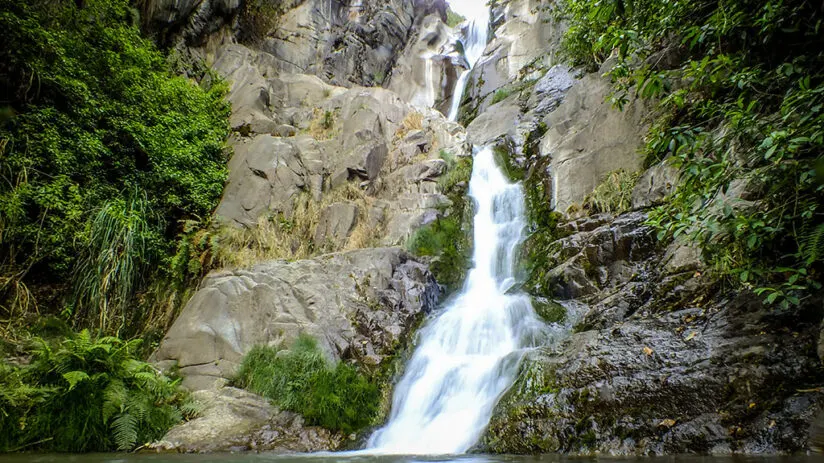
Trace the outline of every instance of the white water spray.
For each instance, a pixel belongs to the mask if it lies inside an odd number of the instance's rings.
[[[519,362],[524,349],[536,345],[545,334],[545,326],[535,315],[528,296],[510,292],[516,283],[516,254],[525,230],[525,210],[522,186],[508,181],[495,163],[492,148],[487,146],[475,154],[469,194],[475,203],[473,264],[462,291],[421,332],[421,341],[406,369],[406,373],[396,388],[389,423],[371,436],[366,452],[376,454],[457,454],[466,452],[479,438],[488,423],[498,399],[516,379]],[[471,19],[464,45],[467,59],[471,67],[477,63],[486,44],[489,11],[470,8],[476,14]],[[454,121],[468,75],[468,70],[461,77],[455,91],[449,118]]]
[[[466,35],[461,41],[464,49],[464,53],[469,69],[462,72],[453,91],[452,99],[448,116],[449,121],[453,121],[457,120],[458,112],[470,71],[478,62],[483,54],[488,39],[489,19],[489,12],[487,8],[481,8],[477,6],[464,6],[462,11],[458,12],[467,16]],[[455,2],[452,8],[460,9],[460,2]]]
[[[516,378],[522,349],[536,345],[543,333],[544,325],[536,318],[527,295],[507,293],[515,283],[515,263],[517,249],[523,238],[524,222],[523,192],[520,184],[509,183],[495,163],[492,150],[488,146],[475,155],[470,191],[477,209],[474,221],[474,267],[470,270],[464,289],[421,333],[421,342],[407,367],[406,373],[395,390],[392,412],[389,423],[373,435],[369,442],[369,453],[404,454],[456,454],[465,452],[477,441],[487,424],[497,401]]]

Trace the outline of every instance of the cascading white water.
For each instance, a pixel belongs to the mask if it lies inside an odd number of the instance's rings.
[[[488,422],[496,402],[515,379],[522,349],[533,346],[543,337],[544,326],[537,318],[526,295],[508,293],[515,283],[515,263],[517,249],[522,240],[525,226],[523,192],[520,184],[509,183],[495,163],[492,150],[488,146],[475,155],[469,193],[475,202],[473,267],[461,292],[421,333],[421,340],[395,392],[390,422],[369,439],[369,453],[404,454],[454,454],[466,452],[477,440]]]
[[[410,101],[410,103],[414,106],[422,108],[430,108],[435,105],[436,95],[434,73],[433,55],[429,54],[420,56],[425,62],[424,74],[425,88],[413,95]]]
[[[467,15],[466,35],[461,41],[463,45],[465,58],[470,68],[462,72],[453,91],[452,99],[448,116],[448,120],[455,121],[457,118],[460,105],[468,78],[471,70],[477,63],[483,54],[488,39],[489,17],[489,13],[488,9],[484,7],[472,6],[461,12]]]
[[[528,295],[510,293],[516,282],[516,254],[525,230],[525,211],[522,185],[508,181],[495,163],[492,148],[486,147],[475,153],[469,193],[475,204],[473,265],[462,290],[422,331],[420,341],[403,377],[396,388],[389,423],[371,436],[366,452],[378,454],[456,454],[465,452],[477,441],[487,424],[497,401],[515,379],[522,351],[542,340],[546,328],[534,313]],[[476,14],[470,21],[464,49],[471,67],[476,64],[486,46],[489,11],[475,4],[468,9]],[[449,118],[454,121],[469,71],[460,77]]]

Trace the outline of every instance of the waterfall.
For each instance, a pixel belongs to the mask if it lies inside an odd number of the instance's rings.
[[[396,387],[389,422],[371,436],[366,452],[377,454],[456,454],[465,452],[479,439],[491,416],[497,401],[516,379],[519,362],[524,349],[535,345],[545,333],[545,326],[536,316],[527,295],[511,291],[516,285],[516,256],[526,225],[522,184],[509,182],[495,163],[492,147],[486,147],[475,153],[469,191],[475,205],[473,266],[461,291],[420,333],[420,341],[402,379]],[[470,65],[476,64],[486,43],[489,12],[470,22],[465,48]],[[450,118],[454,120],[463,90],[462,85],[455,90]],[[466,73],[459,82],[466,83]]]
[[[515,267],[517,249],[522,240],[525,226],[523,193],[521,184],[509,183],[495,163],[492,148],[486,147],[475,155],[469,193],[475,202],[473,266],[463,289],[445,309],[422,330],[420,342],[394,395],[391,417],[387,425],[371,436],[369,443],[370,453],[403,454],[455,454],[465,452],[477,441],[487,424],[497,401],[516,378],[522,349],[535,345],[543,334],[544,326],[535,315],[527,295],[509,292],[516,282]]]
[[[489,17],[489,12],[487,8],[480,8],[476,7],[467,9],[468,19],[466,23],[465,35],[461,41],[463,45],[465,58],[470,68],[462,72],[453,91],[452,99],[448,116],[449,120],[453,121],[457,120],[458,112],[471,69],[477,64],[483,54],[488,39]]]

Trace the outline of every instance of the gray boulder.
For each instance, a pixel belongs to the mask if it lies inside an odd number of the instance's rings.
[[[680,173],[678,169],[665,160],[647,170],[639,177],[635,187],[632,192],[632,208],[642,208],[658,204],[674,191],[678,183]]]
[[[193,392],[193,398],[202,408],[198,417],[173,428],[159,441],[149,445],[148,450],[165,453],[210,453],[248,451],[285,453],[300,452],[304,453],[335,450],[341,443],[343,437],[322,428],[305,426],[302,417],[294,413],[282,411],[271,405],[268,400],[240,389],[228,387],[217,390],[202,390]]]
[[[249,140],[237,140],[234,144],[234,155],[229,164],[229,178],[223,197],[214,214],[225,221],[230,221],[247,226],[253,226],[262,215],[280,212],[287,216],[291,215],[295,196],[306,188],[309,173],[305,166],[297,146],[290,141],[268,135],[261,135]]]
[[[314,259],[293,262],[277,261],[263,263],[248,270],[212,272],[201,284],[162,341],[152,360],[165,368],[177,367],[185,386],[194,390],[208,389],[224,385],[232,378],[244,355],[255,345],[288,346],[303,332],[315,337],[330,359],[354,359],[378,364],[409,336],[417,321],[437,303],[439,289],[427,268],[411,259],[399,248],[361,250],[322,256]]]
[[[571,88],[558,108],[547,116],[544,121],[549,129],[541,142],[540,151],[542,156],[549,157],[552,176],[554,209],[563,213],[574,204],[580,205],[586,197],[601,183],[608,173],[618,170],[636,172],[642,169],[643,160],[638,151],[642,143],[646,128],[643,117],[647,112],[641,100],[633,99],[620,112],[606,99],[613,88],[608,80],[595,73],[583,77]]]
[[[320,221],[316,229],[314,239],[316,244],[322,245],[328,241],[335,243],[343,243],[347,239],[357,223],[359,210],[356,205],[349,203],[334,203],[323,210],[320,217]]]

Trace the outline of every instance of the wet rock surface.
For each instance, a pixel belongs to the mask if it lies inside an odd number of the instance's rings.
[[[548,261],[553,268],[546,274],[557,300],[573,299],[587,307],[568,339],[559,345],[540,348],[526,355],[518,381],[501,401],[478,449],[500,453],[601,453],[613,455],[657,455],[681,453],[752,454],[801,451],[808,448],[811,423],[820,407],[823,392],[816,387],[824,378],[817,353],[821,300],[812,301],[799,310],[784,313],[765,306],[755,295],[730,291],[702,266],[698,255],[686,243],[676,242],[662,250],[650,235],[641,212],[613,217],[607,214],[571,221],[563,226],[570,235],[555,242]]]
[[[632,97],[621,112],[607,102],[611,84],[598,73],[588,74],[558,66],[550,53],[533,61],[518,59],[533,55],[513,37],[548,37],[562,25],[519,18],[518,13],[528,2],[533,16],[541,17],[543,2],[498,1],[493,9],[495,35],[474,74],[462,111],[470,143],[495,143],[511,177],[525,181],[528,205],[533,209],[534,233],[551,237],[535,258],[527,287],[539,308],[553,307],[552,318],[560,306],[574,323],[573,331],[560,343],[540,347],[525,355],[518,381],[502,399],[476,451],[502,453],[594,453],[616,455],[657,455],[682,453],[753,454],[803,451],[822,442],[821,419],[815,417],[822,405],[821,300],[810,300],[802,309],[783,312],[766,306],[753,293],[733,291],[703,265],[700,251],[681,238],[671,243],[660,243],[646,221],[648,208],[659,204],[678,185],[678,172],[667,160],[646,168],[639,153],[649,109]],[[582,204],[609,173],[622,170],[638,177],[627,196],[631,212],[615,215],[582,210]],[[748,187],[734,183],[727,195],[744,198]],[[555,50],[549,37],[534,47]],[[555,219],[545,219],[554,210]]]
[[[564,452],[575,453],[599,452],[613,455],[691,453],[758,453],[792,452],[806,449],[809,428],[822,394],[809,386],[821,383],[821,370],[811,352],[812,340],[810,327],[817,324],[816,313],[775,315],[749,296],[718,296],[712,300],[663,310],[659,304],[647,301],[644,309],[604,328],[575,333],[559,349],[531,352],[524,361],[521,379],[500,403],[481,446],[485,450],[506,453]],[[589,320],[597,322],[599,315],[590,311]]]

